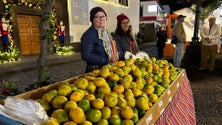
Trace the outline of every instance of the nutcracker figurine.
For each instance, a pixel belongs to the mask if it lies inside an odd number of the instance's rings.
[[[5,17],[3,17],[1,18],[0,29],[0,36],[2,40],[3,50],[6,51],[8,50],[8,32],[9,34],[8,29],[8,25],[5,19]]]
[[[63,25],[63,21],[60,21],[60,23],[58,29],[59,36],[60,40],[61,46],[64,46],[65,32],[65,26]]]

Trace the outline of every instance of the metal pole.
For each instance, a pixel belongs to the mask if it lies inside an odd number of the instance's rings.
[[[193,46],[200,45],[198,44],[199,42],[198,32],[199,30],[199,23],[200,19],[199,21],[200,17],[199,19],[200,15],[200,4],[201,4],[200,0],[198,0],[198,2],[196,4],[195,21],[194,28],[194,33],[192,39],[191,45],[195,45]]]

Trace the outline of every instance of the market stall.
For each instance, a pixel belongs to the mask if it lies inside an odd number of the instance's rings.
[[[138,121],[134,122],[134,124],[139,125],[150,125],[154,124],[159,125],[186,124],[196,124],[195,112],[194,103],[192,92],[190,85],[190,83],[187,77],[186,72],[184,69],[174,69],[179,71],[176,77],[169,85],[165,90],[159,97],[157,101],[153,102],[154,103],[150,105],[148,110],[143,110],[146,111],[143,116]],[[31,99],[35,100],[43,97],[48,92],[59,88],[57,87],[65,83],[74,83],[79,79],[87,76],[87,78],[92,75],[88,75],[84,74],[83,75],[71,78],[64,81],[58,82],[48,86],[44,87],[16,96],[16,98]],[[108,106],[109,105],[105,103],[105,105],[107,105]],[[124,120],[128,119],[126,118],[126,116]],[[99,85],[96,86],[99,88]],[[120,106],[124,106],[122,105],[117,105]],[[1,120],[0,118],[0,122],[1,124]],[[140,97],[139,95],[137,98]],[[152,102],[151,99],[150,102]],[[143,96],[145,95],[140,95]],[[111,110],[111,105],[110,108]],[[95,108],[97,107],[92,107]],[[131,116],[130,119],[132,118]]]

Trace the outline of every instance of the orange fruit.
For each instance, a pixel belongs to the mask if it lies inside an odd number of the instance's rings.
[[[116,85],[113,87],[113,91],[119,94],[120,94],[124,92],[124,87],[121,85]]]
[[[105,79],[106,78],[100,77],[98,77],[94,79],[93,82],[96,86],[96,87],[107,86],[108,85]]]
[[[147,85],[143,88],[143,92],[145,92],[147,94],[153,94],[153,93],[155,89],[152,85]]]
[[[77,79],[74,83],[77,87],[78,88],[83,90],[87,88],[88,86],[88,80],[85,78],[81,78]]]
[[[85,95],[83,90],[77,89],[79,90],[74,91],[70,96],[70,100],[73,101],[77,102],[83,99]]]
[[[121,120],[120,116],[116,115],[111,115],[111,116],[108,121],[110,122],[108,123],[111,123],[113,125],[121,125]]]
[[[102,86],[98,88],[97,91],[98,93],[102,93],[107,94],[111,93],[111,90],[109,86]]]
[[[93,124],[89,121],[84,121],[84,122],[79,125],[91,125]]]
[[[56,121],[58,120],[54,118],[50,118],[50,119],[42,123],[42,125],[60,125],[58,121]]]
[[[117,81],[115,82],[119,81],[120,78],[118,74],[113,73],[109,76],[109,80],[113,81]]]
[[[109,125],[108,121],[105,119],[100,119],[97,123],[96,125]]]
[[[143,97],[139,97],[136,101],[136,107],[142,110],[148,110],[149,108],[149,100],[147,98]]]
[[[78,102],[78,106],[85,112],[90,108],[90,104],[89,100],[83,99]]]
[[[127,106],[123,108],[121,108],[121,116],[126,119],[131,119],[134,115],[134,113],[131,107]]]
[[[39,102],[46,112],[48,112],[51,108],[49,104],[46,100],[40,99],[35,100],[38,102]]]
[[[101,109],[102,115],[102,119],[108,119],[111,115],[111,111],[109,107],[104,107]]]
[[[71,110],[69,109],[76,108],[77,107],[77,103],[74,101],[70,101],[66,102],[66,103],[64,107],[64,109],[68,112]]]
[[[79,107],[73,109],[71,109],[69,113],[69,118],[73,121],[78,124],[83,123],[85,120],[86,122],[86,117],[83,110]]]
[[[58,109],[54,111],[53,111],[51,115],[51,117],[56,119],[60,124],[65,122],[68,121],[69,121],[68,115],[64,109]]]
[[[78,125],[74,122],[72,121],[68,121],[63,124],[64,125]]]
[[[52,105],[54,109],[58,109],[63,108],[65,104],[68,100],[65,96],[59,95],[57,96],[54,98],[53,97],[52,104]]]
[[[114,94],[108,94],[107,96],[106,94],[104,101],[106,106],[111,107],[113,107],[117,105],[118,101],[117,95],[116,97]]]
[[[91,94],[86,94],[88,95],[85,95],[84,99],[91,101],[95,99],[95,95]]]
[[[117,63],[116,61],[116,66],[121,68],[121,67],[125,66],[125,62],[123,61],[118,61]]]
[[[100,110],[96,109],[92,109],[94,108],[90,109],[86,112],[87,121],[88,120],[94,123],[99,121],[102,117],[102,114]]]
[[[71,94],[72,90],[70,86],[65,84],[61,84],[63,85],[59,85],[57,91],[59,95],[66,96],[70,94]]]
[[[93,82],[89,82],[87,89],[89,93],[94,93],[96,89],[96,86]]]
[[[121,125],[134,125],[134,122],[133,121],[128,119],[124,119],[123,121],[122,119]]]
[[[102,109],[104,107],[104,103],[102,99],[98,98],[92,101],[92,107],[96,109]]]

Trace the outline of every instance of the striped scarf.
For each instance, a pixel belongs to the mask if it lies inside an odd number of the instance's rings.
[[[98,29],[97,28],[98,32],[99,39],[103,40],[103,44],[105,51],[106,52],[108,56],[110,61],[114,59],[116,61],[118,61],[118,56],[116,48],[117,48],[115,43],[116,42],[112,40],[111,35],[109,35],[109,32],[105,29]]]

